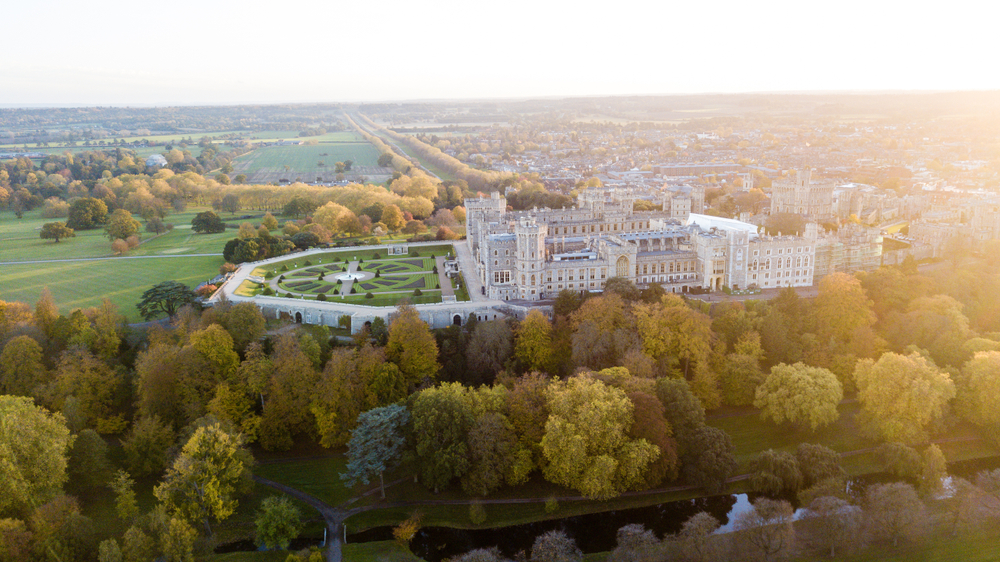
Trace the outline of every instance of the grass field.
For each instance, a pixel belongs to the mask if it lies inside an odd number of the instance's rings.
[[[345,177],[363,176],[378,176],[392,174],[387,169],[378,167],[377,162],[379,154],[373,146],[363,141],[358,142],[332,141],[322,141],[316,145],[271,146],[261,148],[242,156],[233,162],[234,174],[247,174],[249,183],[291,182],[300,181],[312,182],[319,178],[325,182],[334,181],[337,174],[335,166],[336,162],[351,160],[353,164],[352,170],[344,173]],[[354,133],[336,133],[342,136]],[[316,141],[318,136],[309,138]]]
[[[226,241],[234,237],[234,231],[208,235],[193,233],[190,228],[191,218],[202,209],[191,209],[183,213],[169,216],[166,220],[177,225],[173,231],[157,236],[143,232],[144,243],[122,257],[111,257],[110,243],[101,229],[79,231],[76,237],[56,243],[39,239],[38,232],[42,224],[62,219],[41,218],[39,210],[28,213],[20,221],[10,212],[0,213],[0,300],[36,302],[45,286],[49,288],[61,312],[98,305],[106,296],[132,321],[141,321],[135,304],[147,288],[166,280],[179,281],[192,287],[215,276],[222,262],[221,251]],[[55,261],[21,264],[2,263],[19,261],[92,259],[96,261]]]

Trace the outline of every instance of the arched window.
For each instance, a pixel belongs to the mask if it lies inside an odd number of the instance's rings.
[[[531,285],[535,285],[536,283],[536,276],[533,274],[531,277]]]
[[[616,275],[620,277],[629,277],[629,262],[628,257],[622,256],[617,260],[616,267]]]

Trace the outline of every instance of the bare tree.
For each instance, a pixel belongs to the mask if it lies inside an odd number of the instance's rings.
[[[752,510],[738,514],[735,519],[734,527],[739,533],[737,540],[744,556],[751,560],[758,561],[780,560],[787,557],[793,552],[795,545],[795,532],[791,522],[795,511],[788,501],[761,498],[754,502]]]
[[[836,557],[837,547],[849,545],[857,547],[857,538],[861,529],[861,512],[859,508],[840,498],[828,496],[815,498],[809,506],[805,516],[814,523],[815,536],[819,544],[825,549],[829,549],[830,557]]]
[[[863,503],[866,527],[870,536],[875,539],[892,541],[893,546],[897,546],[901,537],[911,540],[918,538],[923,535],[927,522],[926,510],[913,487],[905,483],[898,482],[871,486],[866,491]]]

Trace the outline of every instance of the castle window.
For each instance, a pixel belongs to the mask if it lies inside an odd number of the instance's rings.
[[[494,250],[494,255],[497,256],[498,254],[498,250]]]

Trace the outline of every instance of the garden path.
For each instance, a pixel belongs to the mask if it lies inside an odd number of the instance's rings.
[[[255,475],[254,480],[297,498],[315,508],[323,517],[327,526],[327,553],[326,558],[327,562],[342,562],[341,525],[347,513],[332,507],[311,495],[291,487]]]
[[[441,288],[442,297],[454,297],[455,293],[450,280],[445,274],[445,264],[446,258],[442,256],[437,256],[435,259],[439,280],[439,284]]]

